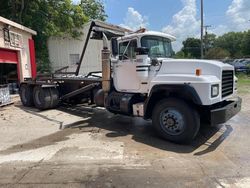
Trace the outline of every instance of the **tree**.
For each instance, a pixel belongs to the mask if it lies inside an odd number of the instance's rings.
[[[184,41],[183,42],[183,46],[182,50],[184,53],[186,58],[187,57],[196,58],[200,58],[201,54],[200,51],[200,47],[201,43],[200,39],[192,38],[188,38]]]
[[[244,56],[250,57],[250,30],[246,31],[248,32],[244,32],[244,37],[242,43],[242,52]]]
[[[212,48],[207,51],[209,52],[207,52],[205,57],[208,59],[224,59],[230,56],[230,54],[227,50],[220,48]]]
[[[181,51],[177,52],[174,56],[175,58],[180,59],[185,58],[185,55],[183,51]]]
[[[230,32],[218,37],[217,36],[213,34],[209,34],[204,37],[205,49],[205,57],[207,58],[218,59],[226,57],[235,58],[237,58],[250,57],[250,29],[249,31],[241,32]],[[184,53],[184,57],[187,58],[198,58],[200,53],[200,41],[199,39],[191,38],[187,38],[183,43],[183,47],[181,51]],[[182,55],[181,53],[177,55]]]
[[[238,58],[242,56],[242,51],[241,49],[244,36],[244,33],[242,32],[230,32],[225,34],[221,36],[220,36],[216,39],[215,46],[221,48],[225,49],[226,50],[230,53],[230,56],[234,58]]]
[[[214,47],[216,40],[216,35],[214,34],[207,34],[206,36],[205,34],[204,40],[205,46],[205,50],[206,52],[210,49]]]
[[[33,29],[37,31],[37,36],[35,36],[35,43],[38,69],[42,72],[50,70],[50,64],[48,56],[47,41],[49,37],[54,36],[64,36],[66,35],[75,38],[79,37],[82,34],[79,29],[90,19],[97,18],[104,20],[106,19],[104,11],[103,6],[100,1],[96,0],[87,0],[89,7],[84,9],[83,3],[77,4],[73,4],[71,0],[35,0],[37,1],[29,0],[1,0],[0,12],[1,16],[3,16],[18,23],[22,24]]]
[[[80,4],[79,4],[82,8],[84,13],[89,16],[90,19],[97,19],[103,21],[105,21],[107,17],[107,15],[105,13],[104,7],[102,3],[98,0],[81,0]]]

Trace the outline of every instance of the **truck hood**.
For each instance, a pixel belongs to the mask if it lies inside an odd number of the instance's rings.
[[[201,69],[201,74],[204,75],[213,75],[218,77],[219,79],[221,76],[222,70],[234,70],[234,67],[228,64],[223,63],[219,61],[207,60],[198,60],[178,59],[161,59],[162,63],[161,67],[158,73],[159,74],[194,74],[196,73],[196,69]]]

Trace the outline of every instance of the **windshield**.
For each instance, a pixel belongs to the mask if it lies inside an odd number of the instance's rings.
[[[153,58],[158,57],[171,57],[172,55],[172,50],[171,41],[169,39],[161,37],[155,36],[143,36],[141,40],[141,46],[149,48],[149,57]]]

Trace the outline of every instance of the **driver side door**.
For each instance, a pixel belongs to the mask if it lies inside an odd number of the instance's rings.
[[[137,47],[137,40],[133,40],[129,41],[126,41],[119,43],[119,60],[114,66],[114,83],[115,87],[118,91],[131,92],[135,92],[140,89],[140,83],[137,75],[136,68],[136,61],[135,63],[136,55],[135,50]]]

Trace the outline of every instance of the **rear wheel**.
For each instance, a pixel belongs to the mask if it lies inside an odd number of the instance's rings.
[[[167,140],[178,143],[187,143],[194,139],[198,132],[200,127],[200,120],[199,115],[195,109],[191,107],[186,102],[179,99],[174,98],[170,98],[168,99],[164,99],[157,103],[154,109],[152,117],[152,122],[153,124],[160,136]]]
[[[33,97],[33,87],[29,85],[25,84],[22,84],[20,87],[20,97],[21,101],[24,106],[30,107],[34,106]]]
[[[50,88],[42,88],[41,86],[37,86],[34,88],[33,95],[33,96],[35,107],[41,110],[45,110],[50,108],[51,106],[52,96],[51,98]]]
[[[58,106],[59,102],[59,93],[57,89],[58,88],[50,88],[51,101],[50,108],[56,108]]]

